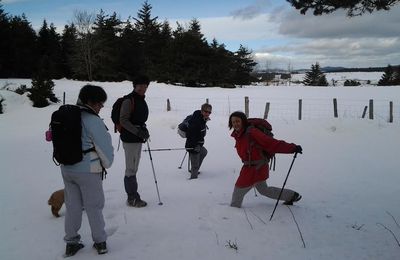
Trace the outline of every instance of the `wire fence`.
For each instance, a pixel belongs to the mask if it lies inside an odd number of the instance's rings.
[[[267,115],[267,119],[300,120],[310,120],[335,118],[336,114],[337,118],[348,119],[362,119],[364,114],[364,118],[376,120],[380,122],[395,123],[400,124],[400,102],[387,99],[372,99],[372,104],[369,99],[354,99],[340,98],[336,99],[337,106],[335,113],[334,99],[330,98],[321,98],[317,99],[309,98],[300,99],[290,98],[275,98],[270,100],[260,97],[251,97],[249,100],[248,111],[250,117],[265,117],[267,102],[269,108]],[[180,114],[186,114],[190,113],[194,110],[199,109],[201,105],[207,101],[213,106],[213,115],[228,116],[233,112],[239,110],[245,112],[245,97],[239,97],[219,96],[210,98],[202,97],[179,97],[169,98],[170,111]],[[167,110],[167,98],[148,98],[150,112],[161,112]],[[392,108],[389,106],[392,101]]]

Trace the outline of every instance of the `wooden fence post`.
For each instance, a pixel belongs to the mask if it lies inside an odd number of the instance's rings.
[[[298,103],[299,107],[298,112],[298,120],[301,120],[302,118],[302,99],[299,99]]]
[[[209,104],[209,100],[210,99],[206,98],[206,104]]]
[[[171,100],[167,99],[167,111],[171,111],[171,108],[170,101]]]
[[[390,101],[389,104],[389,122],[392,123],[393,123],[393,101]]]
[[[337,118],[338,118],[337,103],[337,99],[335,98],[333,99],[334,113],[334,117]]]
[[[266,102],[264,115],[264,119],[267,119],[268,117],[269,112],[270,104],[269,102]]]
[[[67,93],[63,92],[63,105],[65,105],[65,102],[66,94]]]
[[[373,110],[374,110],[373,107],[373,101],[371,98],[369,101],[369,119],[374,119]]]
[[[369,106],[365,106],[363,111],[362,118],[365,118],[368,107]]]
[[[245,100],[245,113],[248,118],[249,116],[249,99],[246,95]]]

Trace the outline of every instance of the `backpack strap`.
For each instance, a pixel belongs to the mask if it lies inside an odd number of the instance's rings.
[[[81,106],[80,105],[81,111],[89,112],[87,113],[95,115],[97,115],[95,116],[100,117],[94,110],[89,107],[85,105]],[[90,148],[85,150],[82,150],[83,155],[84,155],[90,152],[94,151],[94,152],[96,151],[94,146]],[[109,129],[106,126],[107,130]]]

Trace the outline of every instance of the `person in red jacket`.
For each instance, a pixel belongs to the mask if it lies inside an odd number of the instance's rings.
[[[269,176],[269,170],[268,161],[262,153],[263,150],[270,154],[281,153],[302,153],[302,146],[291,143],[287,143],[281,140],[277,140],[272,137],[266,135],[257,128],[249,126],[246,115],[243,112],[237,111],[231,114],[229,118],[229,128],[234,129],[231,135],[236,141],[235,147],[239,156],[242,160],[243,164],[240,174],[236,182],[232,196],[231,206],[240,208],[245,194],[254,186],[260,194],[273,199],[278,199],[281,188],[268,186],[266,182]],[[301,199],[301,194],[289,189],[284,189],[280,199],[285,201],[285,205],[291,205]]]

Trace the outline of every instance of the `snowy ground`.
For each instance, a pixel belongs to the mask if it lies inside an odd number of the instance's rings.
[[[206,89],[194,89],[151,83],[147,97],[150,109],[148,125],[151,136],[151,148],[182,148],[185,141],[176,134],[176,125],[188,114],[199,107],[207,98],[214,107],[205,144],[209,152],[198,180],[189,180],[185,161],[183,169],[178,169],[185,151],[153,152],[153,159],[162,205],[158,205],[158,197],[148,154],[143,152],[138,177],[142,197],[149,203],[148,207],[139,209],[126,207],[123,187],[124,165],[123,150],[115,151],[115,161],[104,183],[106,202],[104,213],[107,228],[109,253],[100,258],[105,259],[322,259],[400,259],[400,228],[399,185],[400,181],[398,152],[400,145],[400,87],[360,87],[314,88],[298,86],[284,87],[248,87],[230,90],[216,88]],[[64,217],[56,219],[51,214],[46,201],[52,192],[63,187],[59,170],[51,160],[52,144],[44,141],[44,134],[51,114],[60,104],[54,104],[46,108],[33,108],[26,96],[20,96],[10,91],[0,90],[0,94],[5,98],[5,113],[0,115],[0,166],[2,178],[0,184],[0,219],[1,227],[0,259],[9,260],[60,259],[64,252],[63,231]],[[250,97],[250,116],[263,116],[266,101],[271,102],[270,119],[276,137],[302,145],[305,152],[297,157],[286,186],[296,190],[304,196],[299,203],[291,207],[305,243],[305,248],[289,207],[279,204],[273,219],[269,221],[275,202],[251,191],[246,195],[242,210],[229,207],[231,193],[241,165],[227,126],[229,113],[243,108],[245,95]],[[98,83],[109,93],[109,99],[100,114],[111,130],[110,110],[115,99],[131,90],[130,82],[116,83]],[[56,80],[55,94],[60,98],[65,90],[67,103],[74,103],[79,89],[85,82],[62,80]],[[269,184],[280,187],[283,183],[293,155],[278,155],[277,170],[270,174]],[[83,243],[87,246],[72,259],[91,259],[97,256],[93,249],[88,222],[84,216],[81,232]],[[376,102],[375,120],[360,119],[363,108],[370,98]],[[21,84],[31,84],[29,80],[2,79],[0,87],[8,83],[12,87]],[[303,120],[297,120],[297,100],[302,98],[304,106]],[[389,100],[394,102],[394,123],[387,123]],[[332,98],[338,98],[339,118],[333,119]],[[165,111],[167,97],[171,100],[172,112]],[[114,147],[118,147],[118,136],[112,132]],[[237,245],[237,250],[228,247],[229,243]]]

